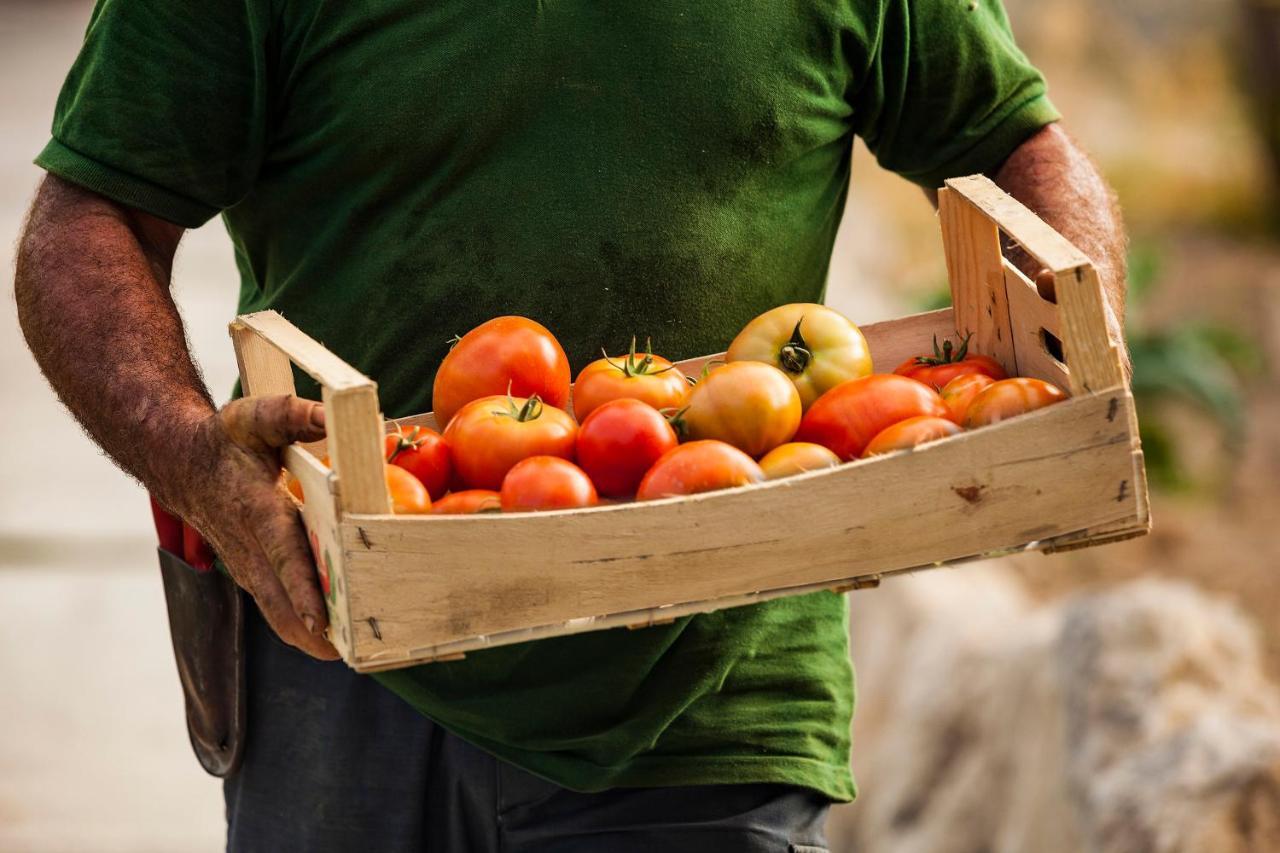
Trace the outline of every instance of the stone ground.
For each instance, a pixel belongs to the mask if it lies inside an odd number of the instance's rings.
[[[194,851],[219,849],[223,831],[220,790],[190,756],[182,719],[181,697],[171,655],[145,494],[89,444],[52,395],[23,344],[8,289],[14,238],[41,171],[29,163],[46,140],[53,104],[63,75],[74,57],[91,5],[83,0],[0,0],[0,262],[6,290],[0,309],[0,472],[0,673],[5,683],[0,705],[0,850]],[[176,292],[195,352],[215,396],[231,387],[236,368],[225,328],[235,309],[235,276],[228,239],[217,220],[187,236],[178,260]],[[879,278],[910,234],[865,210],[857,239],[843,238],[834,265],[832,303],[863,322],[894,316],[901,309],[868,288],[855,292],[848,282]],[[915,191],[900,184],[889,190],[919,209],[918,227],[928,229],[930,217]],[[936,277],[941,253],[934,253],[930,274]]]

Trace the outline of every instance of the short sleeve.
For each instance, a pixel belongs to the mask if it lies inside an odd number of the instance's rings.
[[[57,99],[51,140],[35,161],[49,172],[119,202],[187,227],[199,226],[246,195],[257,177],[266,144],[268,13],[250,0],[228,0],[199,4],[157,0],[98,0],[82,47]]]
[[[865,76],[857,82],[854,103],[855,132],[863,138],[881,165],[925,187],[936,188],[948,177],[989,171],[998,167],[1018,145],[1036,131],[1060,117],[1047,97],[1044,78],[1016,45],[1001,0],[882,0],[878,36],[871,48]]]

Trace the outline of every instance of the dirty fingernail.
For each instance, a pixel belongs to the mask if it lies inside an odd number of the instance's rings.
[[[310,614],[303,615],[303,621],[308,633],[312,634],[316,633],[317,620]]]

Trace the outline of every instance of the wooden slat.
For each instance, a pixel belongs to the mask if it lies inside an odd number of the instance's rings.
[[[747,488],[643,504],[528,515],[431,517],[347,516],[341,531],[347,560],[356,662],[468,640],[487,644],[495,634],[541,625],[562,627],[578,619],[719,600],[897,570],[1007,548],[1136,517],[1133,483],[1134,441],[1125,412],[1132,399],[1119,390],[1112,394],[1077,398],[1042,411],[910,451]],[[364,626],[369,617],[378,622],[380,639]],[[529,542],[539,543],[538,560],[528,560]]]
[[[1018,374],[1048,381],[1064,389],[1072,388],[1068,368],[1047,351],[1040,333],[1043,328],[1061,340],[1061,331],[1057,307],[1040,296],[1033,284],[1006,260],[1005,265],[1005,281]]]
[[[322,386],[328,440],[327,447],[339,485],[339,506],[341,512],[374,513],[390,512],[391,504],[384,474],[384,428],[375,388],[367,386],[335,390]]]
[[[275,311],[264,311],[238,317],[236,324],[252,329],[287,356],[321,385],[336,391],[360,387],[373,387],[373,382],[295,326]]]
[[[328,638],[345,659],[352,660],[354,653],[348,602],[344,553],[338,533],[338,516],[336,502],[336,476],[309,452],[297,445],[286,448],[284,455],[285,467],[301,484],[305,500],[301,509],[317,564],[329,576],[329,590],[326,600],[329,623]]]
[[[237,321],[232,323],[229,328],[237,361],[244,396],[292,395],[296,393],[289,357],[247,326]]]
[[[1055,286],[1062,327],[1064,350],[1071,373],[1073,394],[1079,394],[1103,390],[1124,385],[1125,381],[1119,350],[1111,340],[1108,329],[1108,311],[1100,282],[1093,265],[1088,264],[1055,273]]]
[[[947,188],[962,196],[1001,229],[1043,267],[1055,272],[1066,272],[1090,263],[1087,256],[1030,210],[998,187],[994,182],[982,175],[950,179],[945,182]]]
[[[939,214],[955,316],[955,325],[960,334],[973,334],[969,345],[974,351],[993,357],[1011,376],[1018,373],[1006,295],[999,232],[994,222],[964,197],[948,189],[939,192]]]

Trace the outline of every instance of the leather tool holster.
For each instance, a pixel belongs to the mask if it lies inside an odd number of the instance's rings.
[[[184,695],[187,726],[193,751],[203,768],[216,778],[233,774],[241,762],[244,750],[246,711],[244,655],[244,603],[240,590],[231,578],[216,569],[200,571],[163,547],[158,551],[175,658]]]

